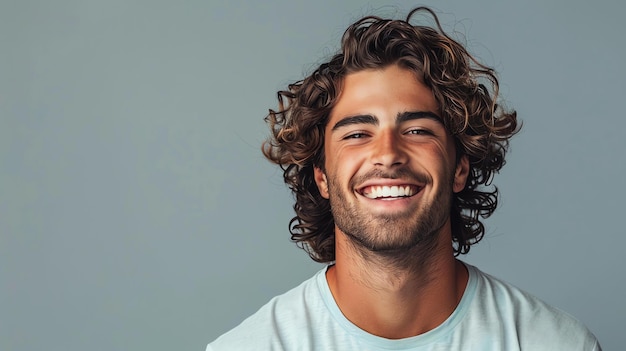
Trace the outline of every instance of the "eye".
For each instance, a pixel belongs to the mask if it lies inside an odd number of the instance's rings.
[[[342,139],[359,139],[363,138],[367,136],[367,134],[363,132],[354,132],[352,133],[347,135]]]
[[[406,134],[415,135],[435,135],[430,131],[425,129],[421,129],[415,128],[417,129],[411,129],[406,132]]]

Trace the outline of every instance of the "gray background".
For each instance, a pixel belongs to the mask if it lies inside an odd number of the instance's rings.
[[[262,119],[275,104],[275,92],[303,76],[335,50],[346,25],[365,14],[402,15],[415,3],[380,1],[120,1],[0,1],[0,350],[204,350],[205,344],[238,323],[273,296],[295,286],[320,268],[290,242],[287,228],[292,202],[278,171],[264,160],[258,148],[267,131]],[[507,165],[494,182],[501,188],[501,207],[488,222],[488,236],[465,260],[527,290],[581,319],[599,338],[606,350],[623,349],[626,307],[624,206],[626,158],[623,145],[626,68],[624,5],[618,1],[488,1],[430,1],[448,30],[456,31],[476,55],[500,72],[503,96],[524,121],[524,129],[513,141]]]

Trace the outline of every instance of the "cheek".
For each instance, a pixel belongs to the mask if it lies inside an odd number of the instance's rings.
[[[345,150],[334,150],[333,154],[328,154],[325,164],[326,168],[325,172],[328,178],[329,182],[333,184],[335,189],[349,187],[351,182],[359,172],[361,169],[362,162],[357,158],[357,154],[353,154]]]
[[[442,146],[434,146],[426,152],[420,155],[414,156],[419,160],[423,160],[420,162],[423,166],[427,167],[433,178],[433,180],[440,179],[440,182],[445,182],[450,185],[454,179],[456,168],[456,161],[454,157],[454,153],[448,153]]]
[[[343,169],[345,169],[350,162],[351,155],[345,147],[330,147],[325,147],[325,166],[327,171],[335,174]]]

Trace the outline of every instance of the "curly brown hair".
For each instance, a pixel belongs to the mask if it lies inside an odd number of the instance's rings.
[[[393,20],[370,16],[360,19],[348,28],[342,38],[340,51],[304,79],[289,85],[287,90],[278,92],[278,111],[271,110],[265,119],[271,130],[271,136],[262,144],[263,155],[283,169],[284,180],[295,195],[296,201],[294,208],[296,216],[288,223],[292,240],[308,252],[312,259],[319,262],[335,261],[335,241],[334,222],[328,200],[321,196],[314,179],[314,167],[324,168],[324,132],[331,110],[336,102],[345,75],[363,70],[383,68],[395,64],[415,72],[424,84],[431,89],[439,106],[445,126],[454,138],[457,151],[457,160],[463,155],[468,155],[470,170],[464,190],[454,194],[451,210],[452,235],[455,255],[468,253],[471,246],[482,239],[485,229],[479,217],[488,218],[497,208],[498,189],[490,183],[494,174],[502,168],[509,139],[519,130],[515,111],[505,111],[497,104],[499,84],[493,69],[478,62],[464,47],[444,32],[435,13],[427,7],[418,7],[410,12],[405,20]],[[420,11],[432,16],[435,26],[411,25],[411,18]]]

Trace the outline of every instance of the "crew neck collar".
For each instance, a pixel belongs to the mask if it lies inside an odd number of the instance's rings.
[[[441,324],[435,328],[425,333],[416,336],[400,339],[388,339],[371,334],[358,327],[348,320],[342,313],[332,295],[326,276],[326,272],[332,265],[327,266],[317,274],[317,285],[323,300],[329,312],[333,318],[345,332],[375,348],[381,349],[406,350],[429,344],[440,339],[445,335],[453,331],[465,315],[475,294],[477,285],[477,277],[476,268],[463,262],[468,271],[468,281],[463,294],[459,303],[450,316]]]

